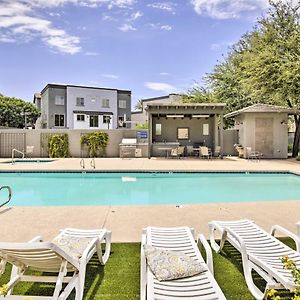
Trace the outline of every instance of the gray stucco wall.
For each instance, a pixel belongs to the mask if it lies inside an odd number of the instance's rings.
[[[4,143],[0,144],[0,148],[3,147],[7,148],[11,147],[11,149],[8,149],[2,157],[11,157],[11,150],[15,148],[17,144],[21,145],[22,149],[18,149],[22,151],[28,146],[34,146],[34,151],[31,157],[47,157],[47,152],[46,154],[41,145],[42,145],[42,135],[67,133],[68,135],[70,157],[87,157],[87,152],[83,149],[81,149],[80,142],[80,138],[81,134],[88,133],[92,130],[79,130],[57,129],[31,130],[18,129],[10,130],[12,129],[6,130],[0,130],[0,141],[5,140],[6,142],[6,146]],[[146,130],[116,129],[118,130],[100,130],[103,132],[107,132],[109,136],[109,143],[106,149],[106,157],[119,157],[119,145],[123,138],[137,138],[137,131],[148,131]],[[12,138],[13,143],[9,143],[9,135],[12,134],[17,134],[15,133],[20,133],[19,139],[21,141],[17,143],[15,135]],[[142,147],[143,156],[147,157],[148,154],[146,146]],[[137,140],[143,145],[145,145],[147,140]],[[24,138],[21,134],[25,134],[25,146],[23,143]],[[43,141],[47,143],[47,140]],[[1,148],[0,151],[1,154]]]
[[[55,128],[55,114],[57,114],[64,115],[65,121],[64,127],[67,127],[67,122],[66,118],[67,114],[66,115],[67,109],[66,88],[63,87],[59,88],[55,87],[57,88],[49,88],[48,91],[48,128]],[[55,97],[58,96],[63,96],[64,98],[64,105],[56,105],[55,102]]]
[[[198,118],[200,119],[194,118],[191,119],[187,118],[182,119],[180,118],[166,118],[162,117],[162,118],[153,117],[153,129],[152,134],[153,138],[153,142],[163,142],[161,141],[173,142],[177,141],[177,129],[185,127],[185,128],[189,128],[189,140],[179,140],[180,145],[193,145],[193,143],[202,143],[207,146],[212,148],[214,147],[213,143],[214,131],[214,118],[203,119],[205,118]],[[159,137],[155,135],[155,128],[156,124],[161,124],[162,129],[162,133]],[[209,135],[203,135],[203,124],[209,124]]]
[[[235,118],[238,125],[236,127],[239,131],[239,143],[246,147],[250,147],[254,150],[256,150],[256,118],[262,118],[273,119],[273,154],[270,156],[264,156],[267,158],[288,158],[287,146],[288,148],[288,128],[287,124],[282,124],[282,121],[287,121],[288,117],[287,113],[245,113]]]
[[[122,116],[126,115],[126,120],[123,121],[127,121],[131,120],[131,93],[120,91],[118,91],[117,94],[118,103],[117,108],[117,120],[119,116]],[[120,108],[119,105],[119,100],[125,100],[126,102],[126,108]],[[132,126],[130,124],[126,124],[126,127],[129,128]]]

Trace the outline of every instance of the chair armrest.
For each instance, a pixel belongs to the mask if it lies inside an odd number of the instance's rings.
[[[36,237],[29,241],[28,243],[41,242],[43,242],[43,240],[42,236],[36,236]]]
[[[86,260],[85,261],[85,263],[87,263],[89,259],[89,255],[92,250],[94,250],[97,243],[100,243],[100,239],[97,237],[95,238],[94,238],[89,242],[80,259],[80,261]]]
[[[212,274],[214,274],[213,263],[213,259],[212,252],[211,248],[206,239],[204,235],[203,234],[199,234],[198,237],[197,244],[201,243],[200,244],[200,250],[202,245],[205,250],[206,254],[206,263],[208,267],[208,268]]]
[[[279,231],[284,234],[285,234],[285,236],[289,237],[295,241],[297,251],[300,252],[300,238],[296,235],[291,232],[285,228],[279,225],[274,225],[271,229],[271,235],[274,236],[277,231]]]

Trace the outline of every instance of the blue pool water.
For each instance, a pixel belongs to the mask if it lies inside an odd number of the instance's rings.
[[[8,185],[12,187],[13,195],[10,205],[17,206],[36,206],[101,205],[127,205],[174,204],[213,203],[288,200],[300,200],[300,176],[280,173],[268,174],[248,173],[60,173],[0,173],[0,185]],[[0,192],[0,203],[5,200],[5,191]]]
[[[14,163],[19,164],[36,163],[47,163],[55,161],[53,160],[47,160],[43,159],[39,160],[33,159],[18,159],[14,160]],[[13,162],[10,160],[9,161],[5,161],[1,163],[7,164],[11,164]]]

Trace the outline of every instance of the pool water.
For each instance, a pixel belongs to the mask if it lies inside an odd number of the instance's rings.
[[[287,200],[300,200],[300,176],[284,173],[274,173],[270,174],[262,173],[64,173],[55,172],[33,173],[0,173],[0,185],[10,185],[13,191],[12,199],[9,205],[18,206],[55,206],[108,205],[140,205],[214,203],[264,201]],[[0,195],[0,203],[7,199],[4,190]]]
[[[39,160],[33,159],[18,159],[14,160],[14,163],[20,164],[21,162],[21,164],[34,163],[47,163],[55,161],[53,160],[47,160],[43,159]],[[11,160],[7,161],[1,162],[6,164],[10,164],[13,162]]]

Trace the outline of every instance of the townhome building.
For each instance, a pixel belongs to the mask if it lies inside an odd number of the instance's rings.
[[[47,129],[56,128],[81,129],[113,129],[130,127],[131,111],[131,91],[106,88],[71,85],[51,84],[47,84],[40,94],[40,101],[34,101],[40,110],[41,115],[36,124],[36,128],[43,128]],[[34,99],[36,100],[36,95]]]

